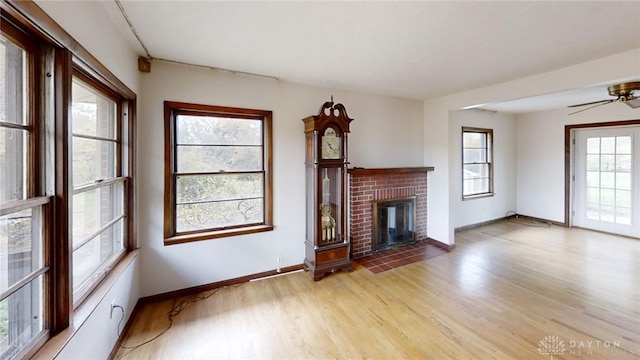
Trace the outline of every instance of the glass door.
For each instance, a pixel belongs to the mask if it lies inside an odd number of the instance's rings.
[[[572,215],[572,225],[597,230],[631,236],[640,237],[640,126],[630,127],[602,128],[575,131],[574,164],[574,197]]]

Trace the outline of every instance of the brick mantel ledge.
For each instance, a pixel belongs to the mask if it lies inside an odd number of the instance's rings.
[[[406,173],[425,172],[434,171],[434,167],[408,167],[386,168],[365,168],[355,167],[348,169],[348,173],[355,175],[376,175],[392,173],[395,174]]]

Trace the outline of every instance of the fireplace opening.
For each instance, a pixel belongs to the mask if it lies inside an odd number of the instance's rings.
[[[372,251],[377,252],[405,245],[414,244],[416,240],[415,237],[414,225],[416,202],[416,195],[410,197],[381,200],[375,201],[373,205],[373,242]]]

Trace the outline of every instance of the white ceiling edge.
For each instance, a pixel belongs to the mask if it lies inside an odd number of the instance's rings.
[[[115,26],[131,46],[138,55],[146,57],[147,55],[145,50],[134,34],[129,25],[126,19],[119,8],[117,3],[113,0],[99,0],[99,2],[102,6],[109,17],[113,22]]]
[[[632,50],[610,55],[602,58],[591,60],[566,67],[485,87],[470,90],[433,99],[426,99],[427,102],[444,103],[451,109],[470,109],[474,108],[505,112],[512,114],[528,113],[563,108],[570,105],[612,98],[608,95],[607,85],[640,80],[640,47]],[[598,96],[598,88],[601,88],[601,96]]]
[[[640,81],[640,78],[626,78],[587,87],[574,89],[563,91],[544,94],[501,102],[480,104],[468,106],[463,109],[470,109],[474,108],[494,111],[512,114],[526,113],[552,110],[561,108],[565,108],[571,105],[575,105],[597,101],[615,99],[616,97],[608,95],[608,86],[627,82]],[[583,107],[576,107],[576,111],[581,110]],[[640,94],[635,95],[640,97]]]
[[[470,109],[474,108],[513,114],[527,113],[557,109],[576,104],[615,98],[608,95],[607,87],[610,85],[630,81],[640,81],[640,78],[625,78],[591,85],[587,87],[548,93],[504,101],[478,104],[464,107],[464,109]],[[138,40],[115,0],[99,0],[105,11],[127,41],[140,56],[147,56],[146,51]],[[182,63],[184,65],[213,68],[205,65]],[[175,61],[172,59],[157,59],[171,62]],[[427,101],[431,99],[411,99],[414,100]],[[263,76],[264,75],[245,73],[248,75]],[[323,86],[316,84],[305,84],[312,86]],[[501,84],[489,85],[489,87],[494,86]]]

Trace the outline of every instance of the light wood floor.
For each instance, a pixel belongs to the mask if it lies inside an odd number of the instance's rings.
[[[335,273],[314,284],[307,273],[300,272],[222,289],[205,300],[191,304],[173,319],[173,326],[158,339],[137,349],[120,349],[116,357],[122,359],[209,359],[228,358],[291,359],[548,359],[556,359],[640,359],[640,240],[619,237],[578,229],[526,226],[512,220],[456,233],[456,249],[450,253],[375,275],[356,263],[353,273]],[[125,347],[149,340],[168,326],[167,312],[180,300],[144,305],[136,317],[124,342]]]

